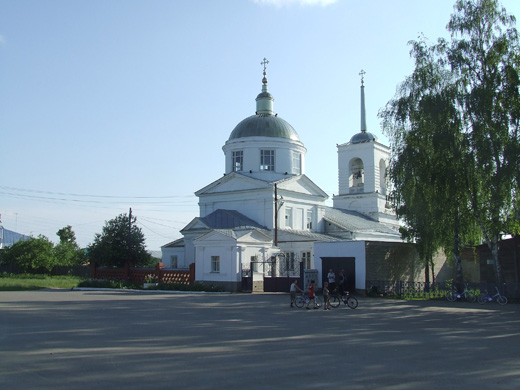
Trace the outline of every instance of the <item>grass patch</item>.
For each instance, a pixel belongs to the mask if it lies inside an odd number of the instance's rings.
[[[0,276],[0,291],[21,291],[36,290],[46,288],[70,289],[77,286],[85,278],[70,276],[55,276],[35,274],[21,274],[17,275],[13,274],[2,273]]]

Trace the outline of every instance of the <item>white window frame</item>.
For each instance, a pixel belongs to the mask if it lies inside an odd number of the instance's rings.
[[[232,168],[234,172],[239,172],[243,170],[243,151],[241,150],[239,151],[233,151],[232,154]]]
[[[285,258],[287,262],[286,264],[287,266],[290,270],[294,270],[295,266],[296,256],[294,252],[285,252]]]
[[[285,227],[290,228],[292,228],[293,222],[293,208],[291,207],[285,207]]]
[[[302,168],[302,154],[294,151],[292,153],[292,161],[293,159],[292,169],[293,173],[298,175],[301,174]]]
[[[259,268],[258,265],[259,265],[258,261],[258,257],[255,255],[250,257],[252,265],[252,271],[255,272],[259,272],[258,269]]]
[[[178,256],[176,255],[171,255],[170,258],[170,268],[178,268]]]
[[[306,229],[311,230],[312,230],[313,212],[312,210],[307,210],[306,215]]]
[[[220,256],[211,256],[211,273],[220,273]]]
[[[260,150],[260,170],[263,171],[274,171],[275,163],[275,151],[271,149],[264,149]]]
[[[301,255],[302,261],[304,265],[304,269],[311,269],[311,252],[302,252]]]

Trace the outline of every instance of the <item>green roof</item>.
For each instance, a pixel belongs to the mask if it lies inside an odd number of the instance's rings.
[[[229,140],[248,137],[269,137],[284,138],[299,141],[299,136],[293,127],[286,121],[276,115],[253,115],[241,121],[235,128],[230,135]]]

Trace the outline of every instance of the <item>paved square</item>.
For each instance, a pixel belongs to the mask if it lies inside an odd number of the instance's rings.
[[[289,308],[289,294],[183,294],[88,291],[43,290],[30,292],[0,292],[0,389],[11,389],[307,389],[520,389],[520,322],[519,305],[476,304],[440,302],[414,302],[359,298],[359,308],[353,310],[343,307],[329,311]]]

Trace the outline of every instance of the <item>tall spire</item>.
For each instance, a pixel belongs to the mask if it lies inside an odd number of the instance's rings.
[[[360,129],[363,133],[367,131],[366,120],[365,102],[364,83],[364,75],[367,73],[363,70],[361,70],[359,74],[361,77],[361,129]]]
[[[274,99],[268,91],[267,86],[266,69],[266,65],[270,63],[265,57],[260,64],[263,65],[262,92],[257,96],[256,101],[256,115],[274,115],[273,107],[273,103]]]

